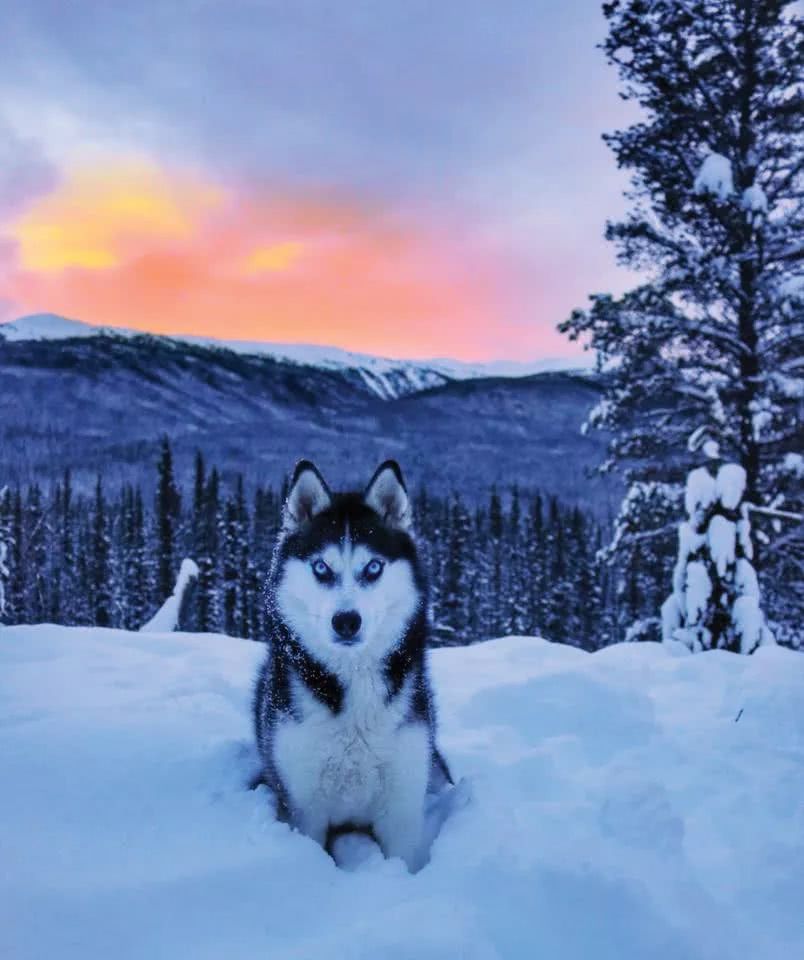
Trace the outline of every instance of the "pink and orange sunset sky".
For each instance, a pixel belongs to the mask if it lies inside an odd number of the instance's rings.
[[[623,182],[599,135],[624,120],[614,75],[595,47],[605,29],[597,4],[424,2],[197,3],[193,0],[120,4],[32,0],[9,15],[10,54],[0,61],[0,321],[44,310],[97,324],[229,338],[329,344],[387,356],[525,360],[578,355],[554,327],[592,291],[622,289],[627,281],[602,237],[605,218],[620,213]]]

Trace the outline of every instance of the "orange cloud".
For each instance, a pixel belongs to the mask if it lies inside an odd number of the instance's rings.
[[[35,202],[10,228],[19,245],[21,263],[24,269],[39,272],[50,272],[73,268],[93,270],[117,266],[141,245],[168,239],[188,237],[192,231],[197,212],[219,202],[220,194],[214,188],[183,179],[169,179],[161,170],[145,164],[130,164],[112,170],[86,170],[73,172],[56,190]]]
[[[254,250],[248,257],[245,264],[246,271],[250,273],[259,273],[265,271],[282,271],[288,269],[299,256],[302,250],[302,244],[292,241],[286,241],[281,243],[260,247]]]
[[[486,258],[468,248],[459,234],[431,221],[398,220],[383,208],[349,197],[264,189],[239,192],[149,167],[125,165],[105,171],[77,171],[7,227],[7,235],[17,242],[17,261],[0,285],[0,297],[11,301],[19,312],[47,310],[97,323],[170,333],[189,333],[217,337],[334,344],[351,349],[400,356],[454,355],[472,359],[493,354],[506,278]]]

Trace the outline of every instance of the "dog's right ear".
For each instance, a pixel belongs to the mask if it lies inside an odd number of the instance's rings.
[[[283,512],[283,529],[287,532],[292,532],[311,520],[331,504],[331,493],[321,474],[310,460],[301,460],[296,465],[291,482],[290,488]]]

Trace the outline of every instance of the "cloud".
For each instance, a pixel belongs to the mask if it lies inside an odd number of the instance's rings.
[[[138,157],[166,180],[145,191],[158,208],[148,215],[142,188],[134,216],[118,218],[113,199],[91,194],[97,222],[30,202],[47,189],[52,205],[83,195],[74,182],[59,197],[48,162],[26,187],[27,168],[17,165],[11,179],[22,185],[16,205],[18,254],[32,268],[14,275],[15,298],[37,307],[77,304],[86,318],[117,308],[107,285],[115,270],[141,323],[163,322],[167,308],[183,323],[189,301],[196,303],[198,323],[211,323],[209,310],[253,317],[247,328],[283,329],[281,317],[297,316],[292,331],[313,331],[309,317],[294,305],[328,318],[315,335],[367,349],[370,344],[399,342],[410,353],[412,338],[380,331],[389,313],[423,336],[420,352],[519,354],[570,353],[575,349],[555,334],[553,326],[592,291],[623,285],[601,235],[605,218],[618,212],[622,178],[600,140],[600,132],[620,123],[625,108],[616,96],[616,78],[594,46],[603,36],[604,23],[597,4],[407,0],[285,3],[239,0],[226,4],[149,0],[134,4],[28,0],[3,24],[10,39],[0,61],[1,112],[31,155],[59,157],[59,175],[107,168],[120,185],[120,158]],[[187,169],[192,181],[222,191],[214,212],[181,192]],[[366,295],[341,290],[330,270],[340,257],[350,284],[360,262]],[[330,300],[300,288],[318,270],[326,273]],[[190,278],[209,289],[207,299],[181,285]],[[370,312],[363,299],[379,311],[373,324],[351,319]],[[42,231],[48,222],[60,225],[48,239]],[[170,218],[187,226],[171,235]]]
[[[55,190],[33,202],[9,229],[18,244],[21,269],[39,272],[50,272],[73,268],[100,270],[119,265],[129,253],[148,243],[157,244],[187,237],[192,233],[197,217],[206,209],[216,204],[220,195],[214,188],[185,179],[170,178],[157,168],[143,163],[130,163],[113,169],[90,169],[71,172]]]
[[[43,148],[35,139],[19,135],[0,118],[0,218],[11,216],[21,210],[35,198],[45,192],[52,189],[58,181],[58,172],[55,166],[45,155]]]
[[[266,246],[258,247],[249,254],[244,265],[246,272],[253,274],[266,271],[279,272],[286,270],[298,259],[302,252],[304,245],[295,241],[285,241]]]
[[[457,224],[396,215],[393,209],[338,191],[301,191],[283,186],[238,189],[195,179],[185,173],[123,163],[102,171],[70,171],[57,188],[8,225],[8,236],[16,242],[18,257],[1,290],[24,311],[49,310],[99,323],[162,331],[234,338],[325,343],[397,356],[457,355],[478,360],[513,331],[501,304],[509,289],[504,269],[468,242]]]

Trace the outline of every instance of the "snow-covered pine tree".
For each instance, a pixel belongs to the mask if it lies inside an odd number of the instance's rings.
[[[504,630],[505,621],[503,605],[503,588],[504,580],[503,561],[504,545],[503,541],[504,529],[504,520],[502,502],[495,485],[491,488],[489,503],[489,522],[488,529],[492,568],[490,583],[492,606],[491,629],[490,636],[500,636]]]
[[[19,486],[17,486],[10,501],[8,514],[10,518],[10,567],[8,587],[6,599],[6,618],[8,622],[15,623],[26,622],[25,598],[24,593],[26,579],[25,578],[23,541],[24,532],[22,494]]]
[[[214,467],[210,472],[204,487],[200,518],[200,539],[198,543],[199,552],[196,561],[199,571],[196,594],[197,602],[197,629],[202,632],[219,630],[221,626],[221,604],[219,574],[220,515],[220,485],[218,470]]]
[[[543,632],[542,601],[545,590],[545,552],[542,495],[537,491],[530,499],[529,509],[526,524],[525,541],[525,558],[527,575],[528,632],[538,636]]]
[[[48,584],[47,565],[49,536],[50,532],[48,518],[43,499],[42,490],[38,484],[32,484],[29,489],[24,517],[24,547],[23,560],[25,567],[23,590],[26,622],[35,623],[46,622],[48,605],[47,600]]]
[[[794,586],[801,578],[804,548],[801,532],[802,464],[800,455],[804,349],[804,25],[790,0],[615,0],[603,6],[610,30],[602,48],[623,79],[623,97],[642,107],[642,119],[605,137],[622,168],[632,171],[631,211],[624,221],[607,225],[607,237],[617,245],[621,262],[645,275],[646,282],[622,296],[594,295],[589,311],[577,311],[559,328],[596,350],[607,377],[606,395],[590,417],[590,425],[610,431],[609,468],[621,465],[632,488],[616,526],[615,541],[621,552],[641,543],[668,566],[672,557],[672,519],[686,473],[696,462],[698,450],[739,463],[746,472],[745,500],[754,514],[756,560],[774,619],[786,617],[796,624],[804,619],[804,594]]]
[[[10,495],[7,487],[2,487],[0,491],[0,623],[3,620],[7,606],[6,600],[8,583],[10,578],[10,503]]]
[[[110,554],[110,542],[108,528],[106,500],[103,491],[102,480],[99,473],[96,481],[92,515],[92,540],[90,581],[91,585],[91,619],[96,626],[107,626],[111,625]]]
[[[662,607],[663,640],[681,641],[693,650],[724,649],[739,653],[753,653],[760,645],[772,643],[774,638],[767,626],[761,609],[758,580],[752,563],[753,549],[748,505],[743,501],[746,483],[746,472],[739,464],[727,463],[720,466],[715,477],[705,466],[692,470],[687,478],[685,500],[688,519],[679,526],[678,558],[673,576],[673,591]]]
[[[471,517],[459,494],[454,493],[448,514],[449,519],[447,553],[445,559],[443,589],[441,601],[441,616],[444,623],[449,626],[449,633],[444,639],[444,646],[465,645],[468,641],[467,633],[470,619],[469,615],[470,607],[469,599],[471,579],[469,548],[472,528]]]
[[[515,484],[511,492],[511,502],[505,526],[506,539],[505,614],[505,631],[510,634],[521,635],[525,633],[528,615],[529,574],[525,565],[525,552],[522,534],[522,521],[519,489]]]
[[[181,509],[181,500],[174,476],[173,459],[171,447],[167,436],[163,436],[161,443],[161,452],[157,467],[158,477],[156,496],[156,567],[155,600],[160,605],[173,593],[176,570],[176,538]]]

